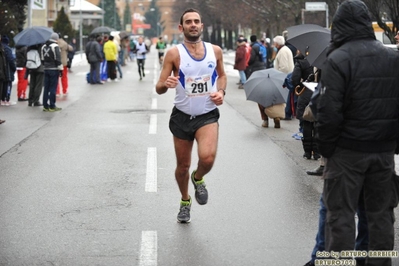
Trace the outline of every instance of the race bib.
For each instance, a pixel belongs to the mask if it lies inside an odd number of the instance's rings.
[[[185,81],[185,91],[187,96],[190,97],[195,97],[208,95],[214,92],[212,87],[211,80],[211,76],[209,75],[203,75],[205,76],[197,77],[187,77]]]

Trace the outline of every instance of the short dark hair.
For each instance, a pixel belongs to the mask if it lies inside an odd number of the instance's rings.
[[[188,9],[186,9],[181,16],[180,21],[180,25],[183,25],[183,16],[187,13],[192,13],[190,12],[198,13],[201,19],[201,15],[199,11],[195,9],[191,8]]]
[[[255,35],[251,35],[250,38],[251,43],[252,42],[256,42],[257,40],[257,36]]]

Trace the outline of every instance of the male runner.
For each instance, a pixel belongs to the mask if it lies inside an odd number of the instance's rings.
[[[195,198],[200,205],[206,204],[208,200],[208,194],[204,180],[204,176],[209,173],[215,161],[218,139],[218,127],[219,111],[217,106],[223,104],[227,80],[224,68],[222,51],[220,47],[201,41],[203,26],[199,12],[194,9],[187,9],[181,17],[179,29],[184,35],[184,42],[170,49],[165,56],[163,66],[159,80],[156,85],[156,90],[158,94],[166,93],[169,88],[176,88],[175,104],[170,118],[169,127],[173,136],[177,164],[175,175],[181,194],[180,212],[177,217],[178,222],[185,223],[190,222],[190,212],[192,201],[188,191],[190,176],[189,172],[191,163],[191,156],[194,138],[198,147],[198,158],[197,169],[192,172],[191,179],[195,189]]]

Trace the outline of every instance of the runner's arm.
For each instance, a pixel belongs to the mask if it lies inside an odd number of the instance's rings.
[[[179,59],[179,54],[176,46],[168,51],[164,57],[164,60],[162,68],[159,79],[156,85],[156,91],[158,94],[162,94],[166,93],[169,88],[175,88],[177,85],[179,81],[179,77],[177,75],[177,70],[175,66],[175,61]],[[175,76],[170,74],[173,73],[175,74]]]

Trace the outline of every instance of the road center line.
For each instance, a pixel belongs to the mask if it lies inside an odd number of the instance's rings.
[[[140,261],[139,265],[142,266],[156,266],[157,264],[157,231],[142,231],[141,247],[140,254]]]
[[[145,191],[148,192],[157,192],[157,151],[155,147],[149,147],[147,153],[147,165],[146,178]]]
[[[154,98],[152,100],[151,108],[152,110],[156,110],[157,108],[157,100],[158,99]]]
[[[156,134],[157,132],[157,114],[151,114],[150,116],[149,133],[150,134]]]

